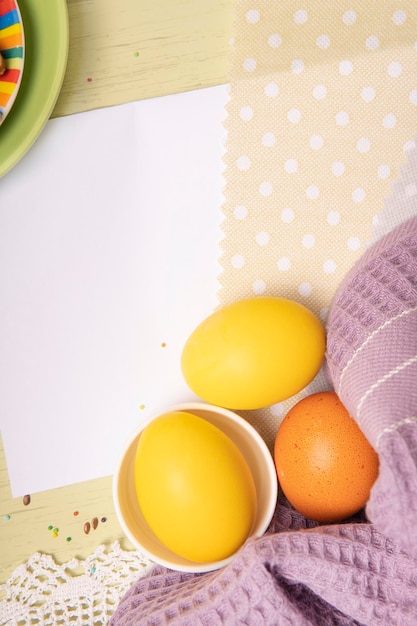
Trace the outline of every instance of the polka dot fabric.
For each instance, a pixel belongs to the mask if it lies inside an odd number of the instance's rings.
[[[331,300],[341,280],[371,242],[373,225],[414,143],[417,125],[417,5],[413,0],[383,2],[379,0],[303,1],[240,0],[236,4],[230,76],[230,97],[225,125],[228,135],[225,159],[224,215],[219,299],[221,306],[240,298],[256,295],[277,295],[291,298],[304,304],[324,320]],[[322,372],[308,389],[280,405],[246,415],[271,446],[279,423],[286,411],[303,395],[326,387]]]

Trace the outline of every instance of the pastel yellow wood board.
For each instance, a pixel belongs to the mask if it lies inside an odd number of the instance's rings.
[[[101,107],[170,94],[221,84],[227,81],[229,42],[232,30],[232,0],[159,0],[121,0],[116,3],[105,0],[68,0],[70,27],[70,46],[67,70],[62,90],[53,115],[60,116]]]
[[[58,563],[63,563],[74,557],[86,558],[96,547],[102,544],[109,545],[117,539],[125,549],[134,549],[129,541],[125,539],[114,512],[111,491],[112,477],[107,477],[31,495],[30,504],[24,504],[23,498],[11,498],[5,457],[2,442],[0,438],[0,581],[5,582],[17,565],[27,560],[32,553],[37,552],[52,554]],[[95,517],[99,521],[96,530],[92,524]],[[90,529],[87,534],[83,528],[88,521]]]

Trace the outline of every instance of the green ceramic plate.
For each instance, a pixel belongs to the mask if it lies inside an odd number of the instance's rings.
[[[68,12],[66,0],[19,0],[19,7],[24,26],[25,38],[25,66],[19,92],[12,109],[0,128],[0,177],[7,173],[24,155],[37,138],[52,113],[62,85],[67,62],[69,42],[69,33]]]

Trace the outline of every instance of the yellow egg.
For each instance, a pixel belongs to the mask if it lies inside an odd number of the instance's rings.
[[[256,491],[251,472],[242,454],[233,441],[214,425],[193,414],[181,411],[174,411],[158,417],[147,425],[141,434],[137,448],[134,467],[137,498],[143,514],[150,528],[162,543],[178,555],[196,562],[211,562],[227,558],[241,546],[249,535],[256,514]]]
[[[304,306],[289,299],[274,297],[259,297],[239,301],[218,310],[201,323],[189,337],[182,352],[181,365],[185,380],[194,393],[211,404],[234,409],[255,409],[269,406],[292,396],[305,387],[317,374],[323,362],[325,347],[325,334],[323,326],[314,314]]]

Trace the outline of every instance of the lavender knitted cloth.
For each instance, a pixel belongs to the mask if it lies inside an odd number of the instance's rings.
[[[417,558],[417,287],[417,217],[413,217],[383,237],[366,252],[340,285],[332,304],[328,318],[327,341],[327,364],[332,384],[336,392],[378,453],[380,462],[380,472],[366,508],[368,518],[385,534]]]
[[[408,556],[369,523],[354,522],[329,526],[319,526],[307,520],[294,511],[285,500],[281,498],[269,530],[262,538],[248,541],[230,565],[221,570],[205,574],[186,574],[172,571],[156,566],[147,577],[140,579],[126,594],[110,621],[110,626],[161,626],[179,624],[186,626],[356,626],[364,625],[413,626],[417,623],[417,561]]]
[[[363,516],[344,524],[320,526],[302,517],[281,497],[269,530],[262,538],[248,541],[228,567],[208,574],[182,574],[156,566],[148,576],[138,581],[122,600],[110,622],[110,626],[161,626],[179,624],[186,626],[257,626],[330,626],[417,625],[417,541],[413,541],[417,519],[417,219],[413,218],[383,238],[367,251],[344,280],[335,296],[329,313],[327,354],[328,372],[335,389],[378,453],[380,460],[380,474],[374,486],[366,511],[371,523]]]

